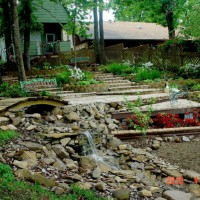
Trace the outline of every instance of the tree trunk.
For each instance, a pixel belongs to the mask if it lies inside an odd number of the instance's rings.
[[[30,61],[30,42],[31,26],[30,28],[31,20],[31,9],[30,0],[24,0],[24,7],[25,17],[24,21],[25,19],[24,35],[24,65],[26,70],[29,71],[31,70]]]
[[[100,64],[104,64],[104,34],[103,19],[103,0],[99,0],[100,5],[99,12],[99,23],[100,39],[100,56],[101,60]]]
[[[18,70],[18,77],[19,81],[25,81],[26,79],[24,67],[22,52],[20,44],[20,40],[19,25],[18,17],[17,6],[17,0],[10,0],[11,6],[12,15],[13,29],[13,37],[15,53],[16,59],[16,63]]]
[[[162,4],[162,10],[165,16],[167,22],[169,37],[169,39],[174,39],[175,37],[174,19],[173,12],[175,5],[175,4],[174,0],[170,0],[166,1],[166,2]]]
[[[173,11],[169,11],[166,15],[167,25],[168,27],[169,39],[174,39],[175,37],[174,21],[173,18]]]
[[[94,0],[94,7],[93,11],[94,19],[94,43],[95,59],[96,63],[100,63],[100,54],[99,39],[99,35],[98,20],[98,13],[97,4],[97,0]]]
[[[3,0],[1,6],[2,4],[3,12],[3,18],[4,34],[5,39],[6,53],[6,58],[7,60],[6,67],[9,71],[9,69],[11,65],[10,58],[10,54],[12,54],[13,56],[14,51],[13,53],[12,44],[12,22],[11,13],[8,0]]]

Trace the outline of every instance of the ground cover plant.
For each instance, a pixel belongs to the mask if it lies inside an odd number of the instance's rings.
[[[1,130],[0,131],[0,146],[1,146],[10,140],[15,138],[19,136],[19,134],[17,132],[10,130],[5,131]]]
[[[108,73],[112,73],[115,75],[125,76],[134,75],[132,81],[141,82],[139,81],[150,80],[157,80],[162,78],[162,72],[158,70],[151,65],[153,64],[149,62],[139,66],[133,66],[129,64],[123,63],[121,64],[117,63],[113,63],[104,68],[103,70]]]
[[[5,82],[1,84],[0,87],[0,97],[22,97],[26,96],[26,92],[22,90],[19,84],[10,84],[6,82]]]

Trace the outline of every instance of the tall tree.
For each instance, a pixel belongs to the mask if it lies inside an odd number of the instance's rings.
[[[104,34],[103,19],[103,14],[104,4],[103,0],[99,0],[99,26],[100,42],[100,56],[101,62],[99,63],[103,64],[104,62]]]
[[[9,0],[10,2],[11,11],[12,15],[13,33],[13,39],[15,52],[17,68],[18,68],[18,79],[21,81],[25,81],[26,79],[26,77],[24,67],[22,52],[20,44],[20,40],[19,23],[18,17],[17,4],[17,0]]]
[[[101,62],[100,55],[100,48],[99,37],[99,33],[98,18],[98,1],[96,0],[94,0],[93,16],[94,20],[94,45],[95,55],[96,63],[100,63]]]
[[[23,27],[24,43],[24,65],[26,70],[29,71],[31,70],[30,61],[30,43],[31,25],[31,15],[33,14],[32,7],[31,2],[32,4],[32,0],[21,0],[20,9],[20,16]]]
[[[157,23],[168,27],[169,34],[169,38],[174,38],[175,36],[175,29],[179,24],[179,20],[180,16],[182,13],[182,9],[186,2],[186,0],[153,0],[155,1],[149,0],[139,0],[135,1],[129,0],[111,0],[110,2],[110,6],[114,9],[115,13],[115,17],[119,20],[124,21],[133,21],[152,22]]]

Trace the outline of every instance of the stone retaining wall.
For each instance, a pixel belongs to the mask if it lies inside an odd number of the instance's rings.
[[[81,92],[79,93],[86,92],[99,92],[108,91],[109,85],[110,84],[102,83],[101,84],[97,84],[85,85],[68,85],[64,86],[64,90],[71,90],[75,92]]]

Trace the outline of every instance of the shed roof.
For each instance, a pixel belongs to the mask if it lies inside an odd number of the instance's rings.
[[[33,0],[33,4],[35,9],[34,13],[37,17],[37,21],[43,23],[66,23],[67,15],[65,8],[64,8],[60,2],[56,0],[56,1],[45,0],[39,1],[41,0]]]
[[[169,39],[168,33],[168,29],[160,25],[158,25],[154,23],[134,22],[113,22],[109,21],[103,23],[104,25],[104,39],[117,40],[115,39],[124,40],[160,40]],[[87,33],[92,35],[94,32],[94,28],[92,23],[89,30]],[[89,39],[93,39],[94,37],[93,35],[90,37],[87,38]]]

